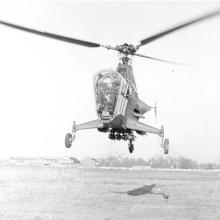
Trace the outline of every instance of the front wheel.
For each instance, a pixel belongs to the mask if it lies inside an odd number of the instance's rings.
[[[129,152],[132,153],[133,153],[134,149],[134,145],[133,144],[129,144]]]
[[[65,137],[65,144],[66,148],[70,148],[72,146],[73,138],[72,134],[71,133],[67,133]]]

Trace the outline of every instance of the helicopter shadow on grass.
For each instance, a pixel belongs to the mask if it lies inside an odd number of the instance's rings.
[[[134,190],[131,190],[123,192],[114,192],[112,193],[126,194],[130,196],[139,196],[147,194],[157,195],[161,195],[164,199],[168,199],[169,197],[170,196],[164,193],[160,191],[162,190],[160,188],[155,185],[157,184],[151,184],[149,185],[145,185],[141,187],[133,189]]]

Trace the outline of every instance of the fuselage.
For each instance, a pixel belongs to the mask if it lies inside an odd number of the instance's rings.
[[[129,118],[133,118],[137,120],[140,118],[134,116],[135,106],[137,105],[138,97],[135,80],[133,74],[132,66],[125,64],[119,64],[116,71],[111,69],[103,70],[98,73],[95,78],[95,86],[96,106],[97,114],[99,118],[105,125],[106,129],[110,129],[108,128],[123,130],[125,129],[126,120]]]

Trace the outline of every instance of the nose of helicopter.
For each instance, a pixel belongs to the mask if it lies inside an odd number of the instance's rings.
[[[106,123],[111,121],[112,117],[111,119],[111,115],[109,111],[105,110],[103,110],[100,116],[101,116],[101,119],[103,122],[107,122]]]

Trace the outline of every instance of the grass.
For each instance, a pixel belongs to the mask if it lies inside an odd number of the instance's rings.
[[[155,220],[162,219],[172,220],[193,219],[213,219],[220,220],[220,173],[208,171],[202,172],[191,172],[177,171],[179,172],[149,170],[143,171],[115,170],[88,169],[41,167],[16,167],[2,166],[0,169],[0,220],[16,220],[20,219],[37,220],[51,219],[55,220],[84,219],[151,219]],[[138,193],[134,196],[130,196],[128,192],[146,192],[145,186],[155,185],[160,194],[148,193]],[[161,192],[169,195],[169,199],[165,199],[161,196]],[[124,193],[113,193],[115,192],[126,192]]]

